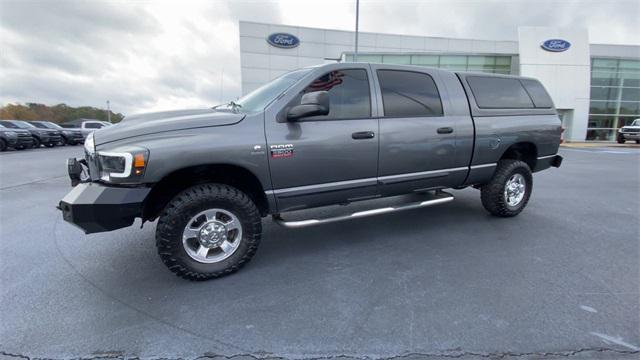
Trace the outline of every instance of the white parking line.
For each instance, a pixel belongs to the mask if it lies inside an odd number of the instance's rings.
[[[606,342],[608,343],[612,343],[625,347],[634,351],[636,351],[640,350],[640,348],[628,343],[623,341],[621,337],[613,337],[608,335],[595,332],[591,332],[591,334],[600,338]]]

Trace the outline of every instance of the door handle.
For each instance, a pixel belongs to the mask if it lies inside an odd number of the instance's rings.
[[[452,127],[440,127],[442,128],[438,128],[437,131],[438,134],[449,134],[454,132],[452,131],[454,131]]]
[[[356,132],[352,133],[352,139],[358,140],[361,139],[371,139],[375,137],[375,133],[372,131],[364,131],[360,132]]]

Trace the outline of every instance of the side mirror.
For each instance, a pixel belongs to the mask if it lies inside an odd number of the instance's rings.
[[[301,104],[292,107],[287,114],[287,120],[294,121],[306,117],[329,114],[330,108],[329,95],[327,91],[317,91],[304,94],[301,99]]]

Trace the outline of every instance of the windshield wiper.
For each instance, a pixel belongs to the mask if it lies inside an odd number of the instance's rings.
[[[231,102],[216,105],[211,108],[212,109],[216,109],[223,106],[227,106],[231,108],[233,112],[241,108],[243,106],[233,101],[229,101]]]

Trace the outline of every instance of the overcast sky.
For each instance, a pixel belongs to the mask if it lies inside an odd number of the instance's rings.
[[[105,100],[110,99],[114,111],[130,114],[142,111],[209,106],[237,97],[240,92],[238,20],[349,30],[354,28],[355,0],[343,1],[320,0],[272,1],[0,1],[0,105],[12,102],[37,102],[51,105],[63,102],[75,106],[84,105],[105,107]],[[360,0],[360,27],[361,31],[416,35],[507,40],[517,40],[517,26],[529,25],[589,28],[591,43],[640,44],[640,1],[552,1],[532,0],[526,1],[450,0],[436,1]],[[221,75],[224,86],[221,93]]]

